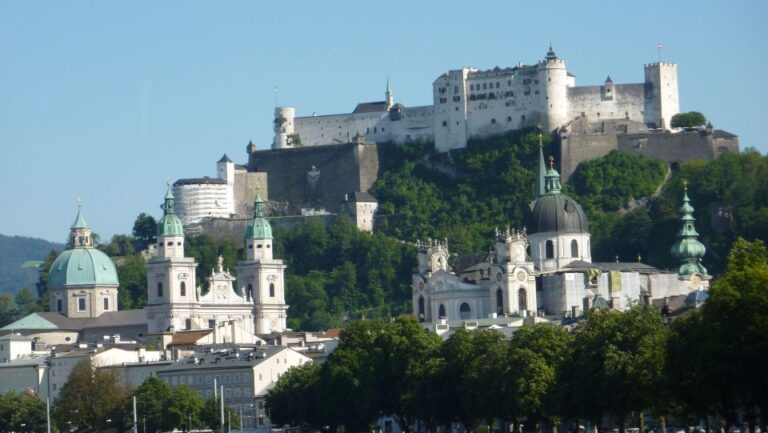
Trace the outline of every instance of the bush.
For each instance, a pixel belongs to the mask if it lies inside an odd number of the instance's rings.
[[[706,124],[707,122],[706,118],[701,112],[692,111],[691,112],[675,114],[672,118],[671,122],[671,126],[675,128],[698,127]]]

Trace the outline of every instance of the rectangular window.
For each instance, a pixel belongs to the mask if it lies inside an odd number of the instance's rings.
[[[62,312],[63,310],[63,304],[61,299],[57,299],[57,312]]]
[[[109,309],[109,298],[105,297],[103,300],[103,307],[105,311],[108,311]]]
[[[208,322],[208,328],[210,329],[214,329],[215,327],[216,322],[215,319],[209,319]]]
[[[78,298],[78,311],[85,311],[86,309],[86,302],[85,298]]]
[[[192,328],[192,322],[190,318],[186,318],[188,319],[185,319],[185,329],[187,330],[191,330]]]

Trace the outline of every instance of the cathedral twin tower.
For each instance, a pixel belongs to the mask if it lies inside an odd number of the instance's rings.
[[[157,226],[157,257],[147,262],[147,278],[148,304],[147,309],[148,333],[169,340],[180,331],[201,331],[201,337],[208,343],[256,343],[259,335],[285,331],[286,327],[286,312],[288,307],[285,303],[283,260],[273,258],[272,245],[273,241],[271,226],[265,218],[265,205],[258,193],[255,201],[253,218],[245,234],[246,259],[237,264],[237,278],[225,271],[221,257],[208,280],[209,292],[202,296],[196,284],[196,259],[184,255],[184,235],[182,222],[175,212],[174,198],[169,186],[162,208],[164,213]]]

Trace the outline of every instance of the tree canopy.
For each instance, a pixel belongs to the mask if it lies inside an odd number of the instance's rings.
[[[699,127],[705,125],[707,121],[705,117],[702,113],[695,111],[690,112],[674,114],[671,120],[671,127],[676,128],[695,127]]]

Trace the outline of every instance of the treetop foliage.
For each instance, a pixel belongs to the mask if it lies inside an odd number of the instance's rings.
[[[705,117],[702,113],[695,111],[690,112],[674,114],[671,120],[671,126],[674,128],[699,127],[704,125],[708,122]]]

